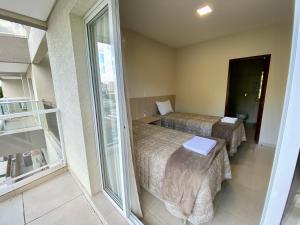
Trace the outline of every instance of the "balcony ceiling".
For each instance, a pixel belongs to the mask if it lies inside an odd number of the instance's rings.
[[[180,47],[218,37],[240,32],[244,32],[248,30],[280,23],[287,23],[292,21],[294,0],[207,0],[209,1],[198,0],[120,0],[121,24],[126,28],[128,28],[167,45],[174,47]],[[201,17],[196,12],[197,9],[208,4],[214,10],[211,14]]]
[[[6,10],[13,12],[36,19],[43,21],[47,21],[49,15],[54,5],[56,0],[1,0],[0,3],[0,8]]]
[[[30,59],[27,39],[23,38],[10,36],[0,35],[0,62],[21,63],[31,63]]]
[[[18,74],[25,74],[27,72],[29,64],[23,63],[12,63],[0,62],[0,75],[9,75],[9,74],[13,75]]]

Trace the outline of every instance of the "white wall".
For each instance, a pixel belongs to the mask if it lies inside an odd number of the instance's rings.
[[[24,97],[30,98],[32,97],[30,91],[29,80],[28,80],[26,75],[23,75],[22,77],[22,81],[21,79],[23,89]]]
[[[46,35],[46,31],[42,30],[33,27],[29,29],[31,30],[30,31],[28,39],[28,46],[30,58],[31,62],[32,62],[36,59],[38,52],[41,47],[44,48],[45,48],[45,44],[42,43]],[[47,46],[46,44],[46,48],[47,50]]]
[[[9,98],[21,97],[25,97],[24,94],[22,83],[22,79],[14,80],[10,79],[12,80],[2,80],[2,86],[3,96]]]
[[[38,100],[44,100],[51,103],[55,105],[56,103],[53,85],[52,77],[48,54],[46,54],[39,64],[33,64],[31,65],[32,71],[31,77],[32,79],[34,91],[35,99]]]
[[[71,27],[73,39],[73,44],[75,60],[77,77],[78,87],[79,99],[83,125],[83,130],[84,138],[86,149],[86,155],[88,162],[87,167],[88,165],[89,176],[91,188],[92,192],[95,193],[99,191],[101,186],[100,180],[99,167],[97,159],[97,152],[95,135],[96,135],[94,128],[92,97],[90,94],[90,90],[88,68],[86,53],[87,53],[86,44],[86,38],[84,30],[82,17],[75,15],[70,16]],[[92,4],[85,1],[86,6]]]
[[[91,144],[91,139],[95,138],[93,128],[91,108],[85,109],[91,100],[88,87],[88,72],[87,67],[83,67],[86,63],[85,50],[85,44],[82,15],[79,17],[73,17],[70,13],[75,4],[80,4],[79,11],[83,11],[86,6],[91,4],[91,1],[62,0],[58,0],[54,8],[48,21],[47,42],[53,81],[57,105],[60,110],[66,154],[69,168],[74,174],[88,193],[92,194],[98,191],[100,185],[98,173],[97,161],[96,150],[96,145]]]
[[[34,87],[33,89],[32,74],[32,65],[30,65],[24,77],[25,77],[27,81],[27,85],[26,92],[27,90],[26,96],[33,100],[35,98]]]
[[[167,46],[152,40],[130,30],[123,30],[124,49],[126,78],[128,83],[129,97],[138,97],[157,96],[175,94],[175,82],[174,78],[175,72],[175,50]]]
[[[223,116],[224,115],[228,73],[229,59],[245,57],[266,54],[271,54],[271,61],[262,124],[260,138],[260,142],[266,144],[275,145],[277,139],[282,110],[288,70],[291,36],[291,26],[286,24],[284,25],[274,26],[239,34],[229,36],[178,49],[176,59],[176,110],[181,111]]]

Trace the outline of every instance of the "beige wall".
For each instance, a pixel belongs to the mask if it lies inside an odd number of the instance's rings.
[[[25,97],[24,94],[22,83],[22,80],[20,79],[16,80],[2,80],[2,86],[3,96],[9,98],[21,97]]]
[[[54,105],[56,104],[54,91],[52,78],[51,71],[48,54],[46,54],[39,64],[32,64],[32,76],[31,74],[34,90],[35,99],[38,100],[44,100]]]
[[[130,98],[138,97],[142,97],[166,95],[170,95],[175,93],[175,82],[174,78],[175,70],[175,50],[171,48],[129,30],[123,30],[123,40],[125,39],[124,45],[125,53],[124,53],[126,65],[125,66],[126,76],[128,84],[129,96]]]
[[[281,116],[288,70],[291,36],[291,26],[287,25],[281,25],[229,36],[178,49],[177,51],[176,64],[176,110],[222,116],[224,114],[227,84],[229,59],[251,56],[266,54],[272,54],[269,75],[263,118],[260,139],[260,143],[275,145],[277,139]]]
[[[281,116],[288,69],[291,37],[291,26],[287,24],[283,25],[271,26],[265,28],[228,36],[204,42],[183,48],[173,49],[127,29],[123,31],[125,41],[124,48],[126,76],[128,82],[129,96],[132,98],[136,97],[157,96],[163,95],[176,94],[176,111],[182,111],[223,116],[225,107],[229,59],[259,55],[266,54],[271,54],[271,60],[267,90],[261,131],[260,142],[269,145],[275,145],[277,140],[278,133]]]

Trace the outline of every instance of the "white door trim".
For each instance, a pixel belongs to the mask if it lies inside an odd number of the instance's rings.
[[[300,29],[300,0],[295,0],[295,10],[292,45],[287,87],[280,129],[277,145],[268,192],[260,225],[279,225],[281,222],[290,189],[299,152],[300,144],[300,134],[299,129],[300,125],[300,121],[299,117],[300,113],[300,105],[299,101],[300,97]]]

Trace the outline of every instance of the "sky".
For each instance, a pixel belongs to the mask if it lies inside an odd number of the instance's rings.
[[[19,24],[4,20],[0,19],[0,34],[8,34],[20,36],[27,37],[27,33],[25,27],[23,25]]]

